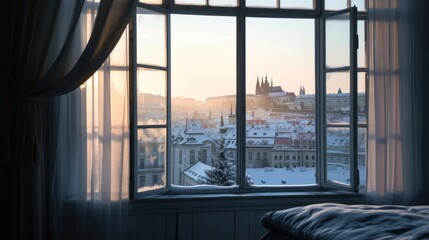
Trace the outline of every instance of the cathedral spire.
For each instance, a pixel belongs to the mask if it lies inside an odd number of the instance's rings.
[[[255,95],[260,95],[261,86],[259,80],[259,76],[257,76],[257,81],[255,89]]]

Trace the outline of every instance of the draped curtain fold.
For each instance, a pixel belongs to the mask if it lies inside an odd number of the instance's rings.
[[[55,155],[55,170],[53,196],[55,196],[53,209],[56,219],[54,225],[58,235],[66,239],[128,239],[128,213],[128,199],[129,161],[130,157],[129,146],[129,137],[128,78],[128,35],[126,30],[123,36],[110,56],[99,70],[84,84],[78,89],[56,100],[55,114],[60,117],[58,128],[58,137]]]
[[[61,1],[56,0],[14,1],[0,1],[0,28],[2,32],[0,39],[0,107],[3,111],[0,115],[0,186],[8,197],[1,200],[7,229],[6,238],[15,239],[25,239],[30,238],[41,239],[52,238],[49,232],[53,224],[51,206],[56,203],[52,192],[56,184],[54,180],[58,173],[55,152],[58,142],[51,138],[58,134],[59,129],[57,112],[59,96],[73,91],[83,84],[105,61],[121,37],[129,19],[135,10],[136,0],[83,0]],[[58,136],[57,140],[68,136]],[[89,23],[88,18],[94,19]]]
[[[423,9],[427,9],[427,1],[379,0],[381,1],[369,1],[369,34],[368,38],[369,52],[369,73],[368,108],[369,112],[368,129],[367,199],[369,203],[386,204],[404,204],[408,205],[421,204],[429,204],[429,190],[427,173],[429,172],[428,154],[429,148],[427,138],[424,133],[428,122],[427,109],[428,94],[424,92],[427,85],[427,60],[421,54],[428,49],[424,40],[429,38],[425,35],[425,13]]]

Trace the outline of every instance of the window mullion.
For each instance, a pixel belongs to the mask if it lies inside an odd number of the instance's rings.
[[[167,106],[167,133],[166,160],[167,158],[166,165],[166,178],[167,188],[170,188],[171,184],[171,177],[173,173],[171,147],[171,112],[172,114],[171,107],[171,16],[170,12],[166,12],[166,44],[167,52],[166,50],[167,58],[167,82],[166,86]]]
[[[324,32],[324,21],[319,18],[316,21],[315,27],[316,35],[315,33],[316,41],[315,47],[316,49],[316,89],[316,139],[317,146],[316,159],[318,159],[317,164],[317,181],[320,187],[326,180],[326,159],[325,155],[326,143],[326,137],[325,135],[326,131],[325,124],[326,126],[325,105],[325,76],[324,67],[325,63]]]
[[[237,80],[237,96],[236,98],[237,117],[237,181],[240,189],[244,189],[246,186],[246,148],[245,144],[246,140],[246,120],[245,91],[246,67],[245,62],[246,56],[245,49],[246,51],[245,34],[245,24],[246,20],[245,15],[245,0],[239,0],[239,5],[240,11],[238,16],[236,20],[237,26],[237,45],[236,47],[237,55],[236,59],[237,63],[236,68]]]
[[[130,155],[131,160],[129,164],[130,164],[129,189],[130,199],[134,198],[135,194],[135,185],[138,183],[134,183],[134,177],[138,175],[137,168],[135,163],[137,160],[137,93],[137,68],[136,61],[137,63],[136,45],[137,47],[136,38],[136,15],[134,14],[129,23],[129,49],[132,49],[129,52],[129,60],[130,66],[129,71],[130,71],[129,75],[130,79],[128,87],[129,85],[130,99],[129,97],[130,113],[130,129],[131,127],[130,136]]]
[[[357,41],[357,10],[351,11],[350,32],[350,67],[351,71],[350,72],[350,93],[351,91],[350,98],[351,113],[350,120],[352,126],[350,134],[351,148],[351,154],[350,158],[351,160],[350,164],[351,169],[350,178],[351,176],[350,182],[352,189],[356,192],[358,191],[359,177],[358,167],[357,163],[358,157],[358,147],[357,143],[358,131],[357,102],[357,94],[358,90],[357,79]],[[353,8],[356,9],[356,7]]]

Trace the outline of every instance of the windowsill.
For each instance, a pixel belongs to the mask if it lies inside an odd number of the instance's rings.
[[[360,204],[364,203],[364,195],[362,194],[340,191],[331,190],[329,191],[286,192],[269,192],[247,193],[206,194],[204,194],[154,195],[130,201],[129,209],[131,214],[139,214],[151,212],[187,212],[204,211],[227,210],[255,210],[280,209],[319,203],[328,202],[348,204]]]

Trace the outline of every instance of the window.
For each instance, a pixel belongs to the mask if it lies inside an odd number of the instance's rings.
[[[135,198],[154,192],[168,192],[174,188],[177,192],[185,186],[203,185],[203,191],[216,193],[219,187],[210,187],[210,172],[221,166],[227,166],[223,171],[233,183],[227,191],[257,191],[262,187],[278,192],[290,187],[302,190],[327,188],[359,191],[365,181],[367,104],[366,97],[366,0],[301,0],[209,0],[205,1],[179,0],[140,0],[131,26],[133,66],[131,70],[133,101],[132,131],[134,152],[133,177],[139,184],[133,190]],[[358,12],[353,11],[352,5],[356,5]],[[286,185],[278,179],[286,180]]]

